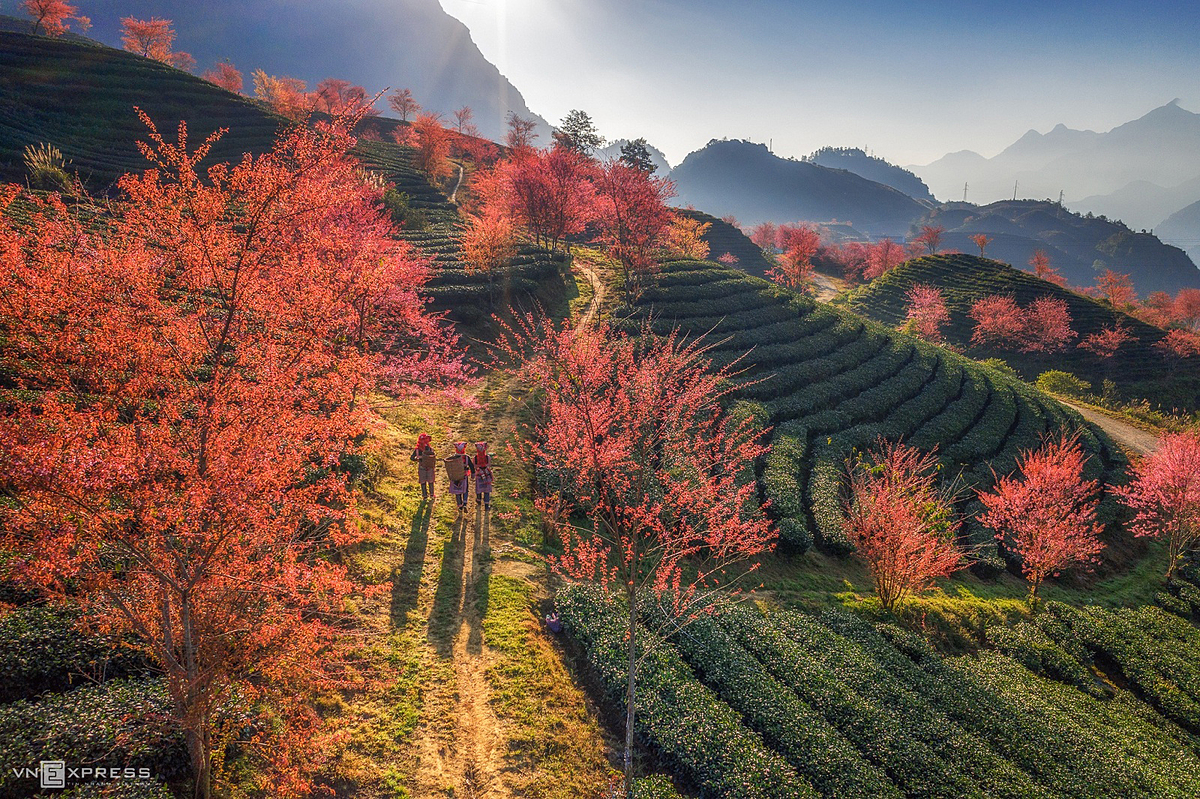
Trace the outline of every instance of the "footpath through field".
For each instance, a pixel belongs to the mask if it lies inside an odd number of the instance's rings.
[[[368,669],[379,683],[348,699],[344,714],[351,727],[338,770],[347,784],[340,797],[570,797],[598,795],[611,770],[604,754],[611,748],[583,691],[574,683],[558,641],[544,631],[539,604],[549,596],[549,576],[534,553],[541,534],[528,499],[515,494],[528,491],[529,476],[513,464],[504,447],[514,436],[524,407],[524,388],[501,372],[487,374],[460,404],[415,407],[408,401],[380,411],[386,420],[383,476],[371,493],[365,516],[387,532],[358,555],[356,564],[369,581],[391,587],[390,594],[372,600],[358,612],[370,641]],[[467,515],[460,516],[439,472],[435,503],[421,502],[414,467],[407,459],[419,432],[429,431],[441,455],[456,441],[488,441],[497,469],[491,512],[478,508],[473,492]],[[592,297],[578,324],[591,324],[604,297],[604,285],[587,266],[577,268],[592,285]]]
[[[1157,449],[1157,436],[1123,421],[1107,415],[1094,409],[1067,401],[1060,398],[1060,402],[1077,411],[1088,421],[1099,427],[1123,448],[1137,455],[1149,454]]]

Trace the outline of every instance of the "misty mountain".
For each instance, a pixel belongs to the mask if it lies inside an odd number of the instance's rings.
[[[654,174],[657,177],[667,177],[671,171],[671,167],[664,153],[651,144],[647,144],[647,149],[653,162],[657,168]],[[617,139],[606,146],[596,150],[594,154],[597,159],[603,161],[619,159],[621,155],[621,148],[628,143],[629,139]]]
[[[834,169],[843,169],[870,180],[890,186],[914,198],[934,204],[936,200],[924,182],[911,171],[892,164],[884,159],[869,154],[858,148],[845,148],[823,147],[804,159],[808,162]]]
[[[201,71],[226,58],[243,72],[250,92],[250,73],[256,69],[303,79],[311,89],[323,78],[336,77],[364,86],[371,93],[408,87],[423,108],[448,115],[465,104],[474,110],[474,121],[483,136],[497,140],[503,137],[508,112],[534,118],[519,91],[480,53],[465,25],[446,13],[437,0],[340,0],[336,2],[296,2],[289,0],[77,0],[81,12],[91,16],[94,26],[89,36],[120,48],[120,16],[163,17],[173,20],[177,36],[174,48],[192,53]],[[539,116],[541,144],[549,142],[549,127]],[[385,111],[387,102],[380,100],[378,107]]]
[[[1102,133],[1069,129],[1061,124],[1044,134],[1031,130],[997,156],[989,159],[967,150],[951,154],[928,165],[908,167],[926,182],[938,198],[961,200],[965,183],[969,184],[967,200],[984,203],[1013,197],[1015,184],[1017,198],[1058,198],[1061,190],[1068,205],[1079,210],[1114,216],[1137,228],[1153,226],[1155,219],[1143,213],[1139,204],[1145,192],[1139,183],[1173,188],[1200,176],[1200,115],[1181,108],[1175,100],[1137,119]],[[1175,210],[1200,197],[1198,193],[1174,206]]]
[[[1119,222],[1073,212],[1051,202],[1026,200],[1007,200],[981,206],[958,202],[941,206],[916,224],[941,224],[946,230],[943,247],[969,253],[978,252],[969,235],[984,233],[994,238],[986,247],[986,256],[1026,269],[1034,251],[1040,249],[1048,254],[1052,264],[1073,286],[1084,287],[1094,285],[1099,274],[1106,268],[1129,275],[1142,298],[1155,291],[1165,291],[1173,294],[1183,287],[1200,287],[1200,272],[1182,249],[1165,244],[1153,234],[1135,232]]]
[[[765,145],[737,140],[713,140],[700,150],[690,154],[670,173],[678,189],[677,205],[689,204],[716,216],[735,215],[744,225],[770,221],[779,223],[840,221],[872,236],[903,236],[913,221],[927,212],[927,207],[902,192],[845,170],[828,168],[812,163],[781,158],[769,152]]]
[[[1156,226],[1155,232],[1160,238],[1184,249],[1191,257],[1194,262],[1200,263],[1200,200],[1176,212]]]
[[[1072,204],[1077,208],[1120,219],[1135,229],[1152,229],[1161,236],[1161,232],[1157,230],[1157,224],[1175,212],[1200,199],[1200,175],[1178,184],[1166,187],[1143,180],[1135,181],[1110,194],[1091,196]]]

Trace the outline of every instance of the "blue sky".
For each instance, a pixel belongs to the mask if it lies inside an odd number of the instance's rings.
[[[1168,2],[1148,6],[1127,2],[781,2],[777,0],[439,0],[446,11],[465,22],[483,53],[515,83],[533,110],[555,122],[572,108],[584,108],[609,138],[645,136],[675,162],[713,137],[771,140],[779,155],[802,156],[821,146],[864,146],[898,164],[923,164],[954,150],[972,149],[991,157],[1031,128],[1045,132],[1060,122],[1072,127],[1105,131],[1178,97],[1185,108],[1200,112],[1200,3]]]

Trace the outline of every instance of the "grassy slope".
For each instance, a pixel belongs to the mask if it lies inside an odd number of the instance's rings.
[[[690,335],[707,335],[719,362],[739,360],[747,386],[738,391],[773,427],[773,450],[762,473],[763,491],[782,520],[782,538],[802,550],[813,537],[829,551],[844,552],[850,549],[840,529],[839,483],[846,459],[880,437],[901,438],[925,449],[937,448],[948,474],[961,475],[970,485],[989,485],[993,470],[1002,474],[1013,470],[1019,451],[1037,445],[1040,434],[1062,428],[1082,428],[1086,448],[1095,456],[1089,466],[1095,478],[1122,467],[1125,461],[1108,437],[1042,393],[950,352],[865,320],[855,314],[816,303],[737,270],[706,262],[671,263],[654,288],[647,290],[630,313],[635,317],[650,316],[657,331],[679,328]],[[994,570],[1001,566],[991,534],[973,526],[968,537],[982,548],[981,563]]]
[[[968,349],[972,357],[1002,357],[1026,379],[1032,380],[1048,368],[1069,371],[1095,384],[1098,391],[1100,382],[1108,376],[1125,389],[1146,381],[1160,384],[1169,367],[1161,352],[1152,346],[1163,338],[1165,332],[1093,299],[1062,288],[1006,264],[974,256],[960,254],[932,256],[909,261],[848,295],[843,301],[851,309],[890,326],[904,323],[908,291],[915,284],[930,284],[942,288],[952,320],[944,332],[951,344]],[[1049,354],[1023,354],[1015,351],[969,347],[974,325],[968,314],[975,301],[994,294],[1012,295],[1022,307],[1042,296],[1055,297],[1067,302],[1078,337],[1064,352]],[[1119,351],[1111,364],[1104,364],[1096,356],[1077,347],[1078,341],[1108,325],[1124,325],[1136,338]]]

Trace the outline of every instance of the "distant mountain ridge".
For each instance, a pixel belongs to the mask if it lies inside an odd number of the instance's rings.
[[[1103,133],[1087,130],[1074,130],[1060,124],[1045,134],[1032,130],[990,160],[969,150],[952,153],[928,165],[908,167],[928,184],[935,195],[944,200],[960,200],[967,183],[967,200],[980,203],[1016,198],[1057,199],[1062,191],[1067,206],[1119,218],[1135,229],[1150,228],[1172,211],[1200,199],[1200,185],[1183,187],[1183,195],[1163,200],[1174,208],[1164,211],[1161,206],[1146,210],[1146,190],[1138,191],[1139,183],[1166,190],[1200,178],[1200,115],[1179,107],[1178,99]]]
[[[712,140],[704,148],[688,155],[670,174],[678,189],[677,204],[690,204],[715,216],[735,215],[744,225],[767,221],[786,223],[805,221],[818,223],[839,220],[870,236],[904,236],[913,221],[928,211],[927,207],[901,191],[841,169],[833,169],[804,161],[784,159],[772,154],[765,145],[739,140]]]
[[[199,72],[226,58],[244,73],[249,92],[251,71],[261,68],[269,74],[292,76],[306,81],[310,88],[329,76],[364,86],[371,93],[408,87],[423,108],[446,115],[465,105],[474,110],[474,123],[485,137],[502,140],[509,111],[539,121],[539,144],[549,144],[550,125],[530,111],[519,91],[481,54],[465,25],[445,12],[437,0],[388,0],[387,4],[365,0],[302,3],[286,0],[109,0],[101,5],[95,0],[79,0],[80,11],[91,16],[94,26],[89,35],[109,45],[120,47],[120,16],[171,18],[178,35],[174,46],[195,56]],[[386,110],[386,102],[381,99],[379,109]]]
[[[945,228],[943,247],[964,252],[977,251],[969,235],[983,233],[994,238],[985,248],[989,257],[1012,264],[1025,265],[1039,248],[1048,254],[1054,267],[1075,287],[1092,286],[1104,268],[1129,275],[1142,298],[1155,291],[1165,291],[1174,295],[1182,287],[1200,287],[1200,271],[1181,249],[1165,244],[1152,234],[1135,232],[1119,222],[1075,213],[1053,202],[1026,200],[1007,200],[981,206],[958,202],[943,205],[918,222],[939,225]]]
[[[911,171],[892,164],[884,159],[869,154],[858,148],[846,148],[824,147],[805,157],[805,161],[830,168],[847,170],[867,179],[890,186],[914,198],[925,202],[936,203],[936,199],[922,180]]]

